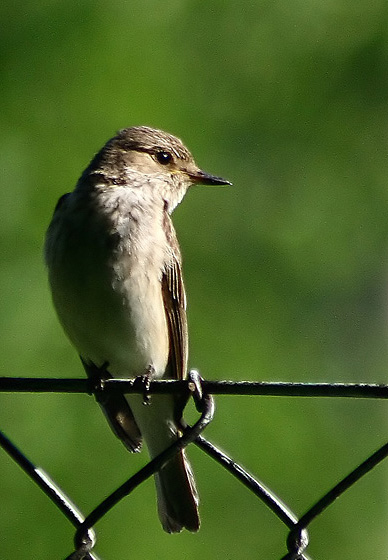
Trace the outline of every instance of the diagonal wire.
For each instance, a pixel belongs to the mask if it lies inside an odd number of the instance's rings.
[[[91,551],[95,543],[95,536],[92,526],[100,519],[119,501],[131,492],[140,484],[165,464],[173,455],[193,441],[205,428],[214,416],[214,399],[209,395],[197,397],[197,406],[201,408],[201,416],[193,427],[185,429],[183,436],[150,462],[103,501],[85,518],[78,509],[63,492],[50,478],[43,470],[35,466],[0,430],[0,445],[11,457],[44,492],[77,528],[75,539],[76,549],[66,560],[99,560]],[[201,382],[192,374],[194,389],[197,389],[196,384]]]
[[[292,528],[297,524],[298,520],[297,516],[261,482],[257,480],[240,465],[213,444],[207,440],[203,436],[199,436],[195,442],[196,445],[221,465],[244,485],[263,501],[288,528]]]
[[[388,456],[388,444],[381,447],[322,497],[298,520],[294,513],[274,494],[261,482],[257,480],[238,464],[199,434],[211,420],[214,412],[214,403],[208,394],[241,395],[256,395],[314,397],[388,398],[388,385],[357,383],[306,383],[207,381],[201,380],[199,388],[207,394],[202,400],[197,397],[197,401],[205,405],[201,417],[193,427],[186,430],[181,438],[148,464],[108,497],[85,518],[42,469],[35,467],[0,431],[0,444],[21,467],[42,489],[77,528],[75,541],[77,548],[66,560],[99,560],[90,552],[96,542],[91,527],[120,500],[161,467],[172,455],[192,441],[230,472],[265,503],[290,530],[287,541],[288,553],[281,560],[309,560],[303,553],[308,543],[307,526],[345,491],[380,462]],[[112,379],[106,380],[96,386],[86,379],[61,379],[0,377],[0,392],[46,392],[85,393],[92,394],[98,391],[125,393],[141,393],[145,390],[133,380]],[[184,381],[160,380],[150,383],[149,393],[179,393],[187,395],[199,390],[195,383]],[[195,378],[194,371],[191,380]]]
[[[184,434],[174,443],[147,464],[99,504],[85,519],[78,527],[75,539],[76,547],[81,547],[89,530],[111,509],[122,499],[129,494],[144,481],[158,470],[173,456],[179,451],[195,440],[198,436],[206,427],[212,419],[214,414],[214,401],[211,396],[205,395],[201,401],[203,408],[200,418],[193,426],[185,430]]]
[[[301,517],[292,530],[290,534],[292,535],[293,531],[300,531],[307,527],[308,524],[319,515],[341,495],[378,464],[388,456],[388,443],[380,448],[359,465],[337,484],[331,489],[320,499]]]
[[[259,498],[263,502],[269,507],[272,511],[288,528],[293,529],[294,541],[291,546],[294,546],[294,542],[298,541],[298,552],[299,556],[295,556],[295,560],[309,560],[308,557],[302,554],[308,543],[308,534],[304,527],[300,529],[300,534],[297,539],[298,531],[295,529],[299,524],[297,516],[291,510],[291,509],[260,481],[256,479],[240,465],[213,444],[199,434],[195,442],[196,445],[221,465]]]
[[[138,486],[158,470],[174,455],[181,449],[185,447],[197,438],[200,432],[204,430],[213,417],[214,411],[214,404],[213,399],[207,398],[206,406],[199,420],[190,428],[186,430],[183,436],[147,464],[96,507],[85,519],[81,526],[78,528],[77,533],[80,534],[91,528],[99,520],[122,499],[129,494]]]
[[[84,517],[75,505],[53,481],[45,471],[31,462],[1,430],[0,433],[0,445],[8,454],[22,469],[54,503],[57,507],[75,527],[79,527],[84,522]],[[94,544],[95,540],[95,535],[93,531],[89,531],[87,536],[89,541]],[[89,554],[90,560],[98,560],[97,555]]]

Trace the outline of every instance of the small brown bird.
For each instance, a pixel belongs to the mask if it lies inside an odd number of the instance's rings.
[[[188,340],[185,293],[181,270],[181,254],[170,215],[192,184],[224,185],[230,182],[200,170],[189,152],[179,139],[162,131],[143,126],[123,129],[103,147],[83,173],[74,190],[60,198],[46,236],[45,254],[54,305],[65,332],[79,353],[88,376],[100,378],[114,377],[127,378],[145,376],[149,379],[184,379],[187,375]],[[142,396],[135,394],[124,396],[112,395],[99,400],[112,429],[130,451],[139,451],[143,437],[153,459],[181,435],[179,423],[181,412],[177,398],[171,395],[153,395],[149,406],[144,406]],[[184,528],[193,531],[199,530],[198,496],[191,468],[184,451],[179,451],[155,476],[159,516],[165,532],[179,532]]]

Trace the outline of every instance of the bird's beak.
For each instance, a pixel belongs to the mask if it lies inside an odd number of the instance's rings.
[[[188,174],[192,179],[196,183],[207,185],[231,185],[233,184],[229,181],[220,177],[209,174],[201,170],[197,170],[194,172],[188,172]]]

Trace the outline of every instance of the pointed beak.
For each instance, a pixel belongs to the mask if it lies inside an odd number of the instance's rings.
[[[188,175],[192,178],[195,183],[206,185],[231,185],[233,184],[229,181],[220,177],[209,174],[201,170],[197,170],[194,172],[189,172]]]

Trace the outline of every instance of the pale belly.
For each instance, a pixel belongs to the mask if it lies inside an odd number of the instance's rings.
[[[144,374],[151,365],[157,378],[163,376],[168,361],[168,333],[160,283],[157,271],[136,267],[127,266],[124,271],[116,268],[99,266],[99,254],[94,254],[85,260],[76,258],[76,254],[72,254],[71,258],[66,258],[66,264],[50,270],[50,280],[54,303],[61,323],[67,335],[82,357],[98,366],[108,363],[108,371],[113,375],[119,377],[133,377]]]

